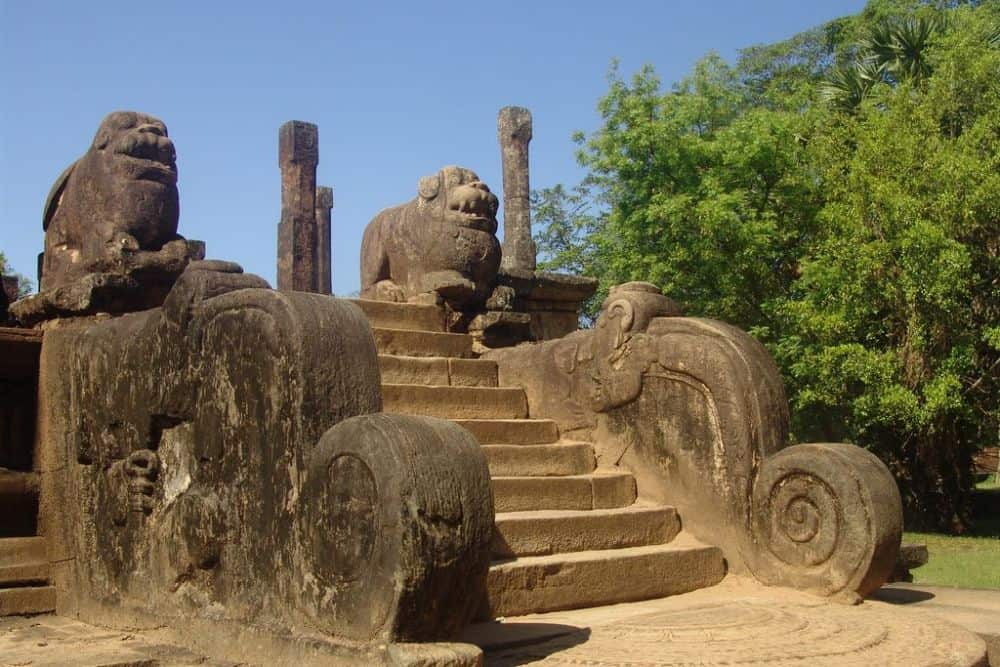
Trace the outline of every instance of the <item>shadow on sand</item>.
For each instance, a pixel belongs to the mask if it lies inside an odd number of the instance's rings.
[[[935,598],[934,594],[928,591],[905,588],[899,588],[883,587],[871,594],[868,599],[894,604],[903,605],[926,601]]]
[[[508,623],[500,622],[476,623],[468,629],[462,640],[479,646],[484,650],[486,667],[512,667],[545,658],[554,653],[587,642],[591,633],[589,628],[563,624],[523,622]]]

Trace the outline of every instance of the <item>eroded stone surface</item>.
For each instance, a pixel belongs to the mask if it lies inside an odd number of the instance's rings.
[[[365,298],[389,301],[411,301],[423,295],[438,295],[450,303],[461,306],[485,301],[493,285],[500,262],[500,244],[496,237],[498,199],[473,171],[463,168],[450,166],[419,180],[417,197],[409,202],[380,212],[366,227],[361,249],[361,295]]]
[[[315,294],[271,291],[264,281],[225,261],[190,264],[161,307],[78,328],[48,331],[41,360],[43,531],[49,538],[60,613],[114,626],[191,628],[191,642],[226,642],[226,655],[247,645],[249,636],[280,656],[289,642],[357,655],[356,647],[382,647],[379,660],[389,660],[384,644],[449,639],[468,621],[483,595],[493,518],[487,463],[474,437],[456,425],[425,417],[378,414],[381,404],[375,343],[362,311],[350,303]]]
[[[0,620],[0,666],[63,667],[69,665],[76,667],[187,667],[197,665],[208,667],[235,667],[238,663],[231,661],[218,661],[184,648],[173,638],[161,631],[138,632],[109,630],[52,614],[34,617],[9,617]]]

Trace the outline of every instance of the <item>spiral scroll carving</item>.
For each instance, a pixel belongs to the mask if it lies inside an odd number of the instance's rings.
[[[771,486],[766,514],[770,519],[768,546],[773,554],[784,562],[798,566],[814,567],[828,561],[835,552],[841,536],[842,513],[835,493],[820,479],[804,471],[795,471],[783,477]]]
[[[895,484],[884,465],[866,450],[844,444],[809,444],[786,448],[764,461],[754,486],[751,520],[752,554],[748,554],[755,575],[766,583],[807,589],[826,595],[843,595],[849,599],[863,596],[883,583],[890,571],[898,549],[901,532],[901,504]]]

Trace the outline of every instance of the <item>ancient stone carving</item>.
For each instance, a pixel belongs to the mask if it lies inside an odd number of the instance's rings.
[[[260,279],[227,262],[194,262],[180,277],[161,307],[77,328],[56,328],[47,333],[41,363],[45,432],[43,495],[52,506],[42,514],[60,587],[59,611],[104,624],[153,624],[184,629],[187,640],[239,658],[252,645],[254,663],[268,655],[348,657],[363,664],[406,664],[405,655],[428,650],[405,643],[447,640],[468,622],[484,594],[493,520],[492,497],[485,458],[472,435],[452,423],[429,418],[382,414],[376,350],[367,319],[355,305],[318,294],[273,291]],[[473,662],[479,652],[459,651],[459,665]]]
[[[864,449],[849,444],[799,444],[785,448],[764,460],[754,483],[750,508],[750,526],[754,548],[747,548],[745,554],[753,574],[763,582],[832,594],[865,596],[884,584],[894,568],[901,537],[901,503],[897,487],[889,471],[876,456]]]
[[[897,488],[884,465],[870,453],[847,444],[787,445],[788,408],[778,370],[764,348],[744,332],[715,320],[681,317],[677,306],[649,283],[629,283],[610,290],[594,330],[577,332],[558,340],[490,352],[487,357],[498,361],[501,385],[524,387],[532,416],[556,419],[564,436],[593,439],[601,466],[625,465],[636,475],[642,495],[677,506],[687,529],[703,540],[723,548],[732,569],[749,571],[765,583],[785,585],[850,599],[865,595],[885,581],[894,562],[901,535],[901,506]]]
[[[490,666],[513,667],[540,662],[548,666],[619,667],[626,664],[647,667],[730,667],[734,665],[833,667],[883,665],[929,666],[987,665],[985,644],[963,627],[894,605],[874,603],[861,610],[785,590],[750,589],[724,584],[687,595],[639,605],[646,611],[621,612],[607,621],[544,641],[505,648],[490,653]]]
[[[153,510],[154,502],[155,485],[159,471],[159,459],[155,451],[145,449],[132,452],[121,466],[122,471],[128,480],[129,498],[129,510],[141,512],[148,515]]]
[[[496,236],[498,199],[473,171],[449,165],[433,175],[420,179],[416,198],[405,204],[381,211],[367,226],[363,238],[361,256],[361,297],[392,301],[418,300],[422,295],[439,295],[452,304],[460,306],[483,302],[490,293],[499,267],[501,252]]]
[[[187,241],[177,234],[179,211],[175,149],[161,120],[136,112],[112,112],[101,122],[90,149],[59,176],[48,197],[43,216],[45,243],[39,293],[15,303],[10,310],[25,324],[56,316],[135,310],[159,305],[189,260],[204,257],[203,244]]]

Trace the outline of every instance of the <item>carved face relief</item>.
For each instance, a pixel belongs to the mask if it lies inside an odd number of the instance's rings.
[[[434,175],[421,178],[418,189],[418,207],[433,206],[441,210],[435,217],[446,222],[492,234],[497,230],[496,214],[499,206],[498,199],[473,171],[461,167],[447,166]]]
[[[174,185],[177,181],[176,152],[173,144],[167,135],[167,128],[161,120],[148,115],[132,112],[115,112],[106,117],[97,132],[91,149],[102,155],[102,159],[110,162],[113,173],[120,178],[155,181],[167,185]]]
[[[591,403],[595,411],[604,412],[637,399],[642,387],[642,376],[657,356],[652,340],[644,333],[654,318],[681,315],[681,309],[654,285],[644,282],[629,282],[612,288],[604,302],[592,337],[593,359]]]
[[[594,331],[592,341],[593,366],[592,371],[591,407],[597,412],[604,412],[634,400],[641,390],[642,374],[646,364],[635,352],[631,330],[633,322],[632,305],[626,300],[622,299],[611,304],[601,313]]]

